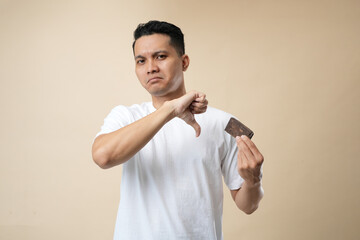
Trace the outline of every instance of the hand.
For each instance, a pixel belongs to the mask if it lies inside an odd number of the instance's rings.
[[[196,137],[200,136],[201,128],[195,119],[194,114],[200,114],[206,112],[208,102],[204,93],[199,92],[195,91],[192,91],[179,98],[173,100],[169,102],[173,105],[174,111],[174,116],[182,119],[188,124],[194,128],[196,133]]]
[[[254,143],[246,136],[242,135],[241,137],[236,137],[237,144],[238,148],[238,171],[240,175],[245,181],[249,185],[254,185],[260,182],[261,178],[261,167],[263,163],[264,159],[263,155],[259,151]]]

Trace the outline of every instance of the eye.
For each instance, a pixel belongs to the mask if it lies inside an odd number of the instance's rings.
[[[162,55],[158,55],[157,58],[157,59],[161,60],[166,58],[167,56],[163,54]]]
[[[138,64],[142,64],[146,61],[143,59],[139,59],[135,62]]]

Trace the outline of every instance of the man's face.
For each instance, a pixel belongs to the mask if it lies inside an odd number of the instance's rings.
[[[174,47],[170,43],[170,37],[163,34],[153,34],[151,35],[143,36],[136,40],[134,47],[135,65],[135,71],[138,78],[143,87],[153,96],[165,96],[169,94],[173,94],[184,90],[184,86],[183,71],[186,70],[188,63],[188,59],[187,55],[179,56]]]

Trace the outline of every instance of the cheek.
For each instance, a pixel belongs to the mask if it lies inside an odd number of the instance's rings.
[[[165,69],[168,69],[168,74],[172,76],[170,77],[176,77],[182,74],[182,67],[179,63],[175,62],[170,63],[166,64]]]
[[[144,78],[145,77],[141,68],[135,68],[135,73],[138,79],[141,83],[143,86]]]

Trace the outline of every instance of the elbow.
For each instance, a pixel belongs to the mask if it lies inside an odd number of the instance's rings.
[[[101,168],[103,169],[107,169],[110,168],[110,161],[105,152],[102,148],[97,148],[99,149],[93,149],[92,154],[93,161]]]
[[[263,197],[263,190],[259,200],[256,202],[255,202],[246,208],[241,209],[245,214],[250,215],[253,213],[259,208],[260,202]]]
[[[258,208],[258,205],[255,205],[250,208],[241,210],[245,213],[245,214],[250,215],[255,212]]]
[[[250,215],[256,211],[259,207],[260,203],[261,198],[262,200],[263,195],[261,195],[260,199],[258,201],[254,202],[251,204],[245,207],[241,208],[239,206],[239,209],[243,211],[245,214]]]

